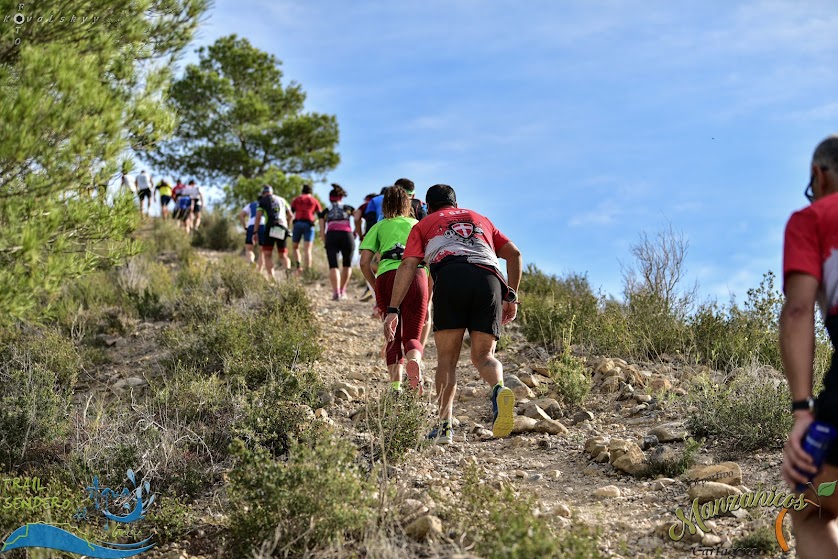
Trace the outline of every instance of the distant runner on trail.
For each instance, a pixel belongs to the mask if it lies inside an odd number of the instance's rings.
[[[168,218],[169,214],[168,205],[171,200],[173,189],[165,179],[161,179],[156,187],[157,193],[160,197],[161,215],[164,218]]]
[[[409,233],[417,221],[411,217],[410,197],[403,188],[394,186],[386,190],[383,201],[384,219],[371,228],[360,245],[361,269],[367,281],[375,285],[377,306],[382,317],[386,314],[386,303],[391,298],[393,283],[402,258]],[[410,388],[421,390],[422,379],[420,363],[424,348],[419,340],[427,309],[428,296],[426,269],[420,266],[414,275],[400,308],[401,314],[392,339],[386,348],[386,360],[392,388],[400,392],[404,358],[407,359],[406,370]],[[372,257],[378,252],[382,255],[377,274],[371,268]]]
[[[266,184],[262,190],[253,228],[257,231],[263,222],[263,215],[265,220],[265,228],[264,239],[259,239],[258,235],[253,236],[254,244],[258,242],[262,247],[265,270],[270,279],[274,279],[272,255],[273,247],[276,246],[282,267],[286,273],[290,274],[290,261],[288,257],[286,242],[289,235],[288,225],[293,216],[286,200],[278,195],[273,194],[273,188]]]
[[[137,176],[137,194],[139,199],[141,215],[149,215],[153,196],[152,189],[153,182],[152,181],[152,177],[144,170]],[[143,209],[144,201],[147,201],[146,210],[144,213]]]
[[[415,198],[415,187],[414,182],[409,179],[401,178],[395,181],[394,185],[402,187],[406,191],[410,198],[411,212],[411,216],[419,221],[420,220],[427,216],[427,206],[419,199]]]
[[[804,194],[810,202],[809,206],[792,214],[787,223],[785,231],[783,270],[785,300],[780,318],[780,346],[783,364],[790,389],[794,423],[784,448],[783,479],[793,488],[811,481],[806,490],[806,498],[820,505],[791,511],[798,558],[838,557],[838,495],[824,496],[814,490],[822,484],[838,481],[838,438],[827,444],[825,460],[819,472],[810,455],[802,446],[803,439],[838,428],[838,361],[834,352],[838,343],[838,195],[838,135],[833,135],[822,141],[814,151],[810,169],[810,181]],[[813,379],[815,303],[819,304],[833,348],[833,357],[830,368],[824,377],[822,392],[813,400]],[[809,431],[815,420],[817,431]]]
[[[342,203],[343,198],[348,194],[339,184],[332,184],[332,189],[329,196],[331,207],[322,211],[320,215],[320,231],[326,250],[329,267],[329,277],[333,292],[332,300],[346,299],[346,287],[351,276],[351,264],[354,247],[353,229],[350,222],[354,211],[353,207]],[[339,253],[342,257],[343,271],[339,268],[338,257]]]
[[[363,241],[365,235],[375,223],[375,219],[369,219],[365,216],[366,208],[370,200],[377,195],[372,193],[365,196],[364,203],[360,205],[353,214],[355,225],[355,236]],[[363,302],[370,300],[373,296],[374,292],[373,285],[367,282],[365,289],[359,299]],[[372,269],[374,273],[377,271],[377,257],[373,256]],[[361,225],[362,219],[364,223],[363,231]],[[371,215],[374,216],[374,211]]]
[[[245,252],[248,259],[251,264],[256,263],[256,269],[260,272],[263,270],[264,260],[261,249],[259,250],[260,241],[264,244],[264,235],[265,225],[261,224],[258,231],[254,232],[256,215],[259,205],[259,201],[257,200],[246,205],[239,214],[240,222],[246,233],[245,238]],[[257,239],[254,243],[254,235],[257,235]],[[254,251],[254,244],[257,249]]]
[[[386,186],[381,189],[380,194],[373,197],[366,205],[363,216],[365,221],[368,225],[370,227],[380,220],[384,219],[383,208],[383,200],[385,191],[388,187]]]
[[[136,180],[129,174],[123,172],[121,179],[121,187],[129,191],[133,194],[136,194],[137,192]]]
[[[193,202],[192,213],[192,231],[197,230],[201,222],[201,214],[204,204],[204,199],[202,190],[197,184],[195,180],[190,180],[186,188],[191,189]]]
[[[312,186],[307,184],[302,187],[302,194],[294,199],[291,204],[291,209],[294,214],[294,218],[292,236],[294,260],[294,264],[298,272],[303,271],[311,267],[312,261],[312,247],[315,234],[315,220],[322,210],[320,203],[312,194]],[[299,243],[304,240],[303,261],[301,266]]]
[[[192,195],[192,191],[189,187],[185,186],[178,192],[175,205],[174,216],[180,223],[179,226],[185,230],[187,234],[191,232],[192,214],[193,200]]]
[[[452,409],[456,388],[456,368],[465,331],[469,331],[471,342],[471,360],[482,378],[492,387],[493,433],[496,438],[510,435],[513,425],[514,394],[504,386],[502,364],[495,358],[494,353],[501,326],[515,319],[517,312],[517,289],[520,283],[522,259],[519,249],[485,217],[468,209],[458,209],[454,190],[448,185],[438,184],[429,188],[425,197],[430,214],[412,229],[394,282],[393,291],[384,324],[385,337],[391,341],[401,308],[421,260],[428,262],[434,281],[433,304],[433,326],[438,362],[435,379],[439,403],[440,424],[427,437],[440,443],[450,443],[453,435],[451,424]],[[498,257],[506,260],[508,284],[499,268]]]

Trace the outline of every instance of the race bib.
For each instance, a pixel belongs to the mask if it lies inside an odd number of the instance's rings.
[[[279,240],[284,240],[287,235],[286,229],[280,226],[275,226],[270,228],[269,233],[269,237]]]

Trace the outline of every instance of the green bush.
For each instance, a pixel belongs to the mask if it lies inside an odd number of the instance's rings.
[[[409,451],[418,448],[424,434],[429,426],[421,399],[413,390],[398,393],[388,390],[381,397],[368,400],[365,409],[365,417],[361,425],[362,430],[373,434],[374,438],[371,443],[372,460],[385,460],[390,463],[401,463]]]
[[[242,411],[232,428],[232,435],[241,439],[251,448],[258,445],[267,450],[274,456],[286,455],[292,440],[303,438],[313,441],[319,434],[318,423],[314,423],[313,413],[311,407],[316,404],[322,384],[314,372],[307,371],[293,374],[289,373],[269,380],[266,384],[257,390],[249,391],[245,399]]]
[[[150,232],[145,234],[145,242],[146,248],[144,252],[155,256],[167,254],[173,254],[181,263],[187,263],[194,258],[194,251],[191,245],[191,239],[175,220],[157,219],[153,220]]]
[[[230,216],[220,210],[210,211],[202,210],[201,225],[193,232],[192,241],[192,246],[219,251],[225,251],[240,250],[244,244],[244,235]]]
[[[207,304],[214,315],[211,320],[195,320],[186,325],[173,326],[162,338],[162,342],[174,351],[169,363],[170,367],[185,362],[209,373],[221,373],[228,377],[241,376],[250,387],[258,386],[271,378],[283,378],[288,371],[296,370],[299,365],[309,364],[319,357],[321,348],[317,341],[318,331],[311,304],[303,288],[293,283],[287,283],[277,288],[263,291],[247,307],[212,305],[211,295],[204,293],[188,295],[190,301],[198,300]],[[187,307],[186,312],[196,312],[197,308]],[[182,312],[176,308],[176,315]]]
[[[161,383],[152,383],[150,406],[154,414],[165,419],[168,424],[184,424],[202,440],[206,448],[217,462],[226,458],[229,445],[232,440],[231,431],[232,426],[240,414],[243,387],[228,382],[216,375],[208,375],[193,367],[187,366],[179,366]]]
[[[515,494],[512,488],[507,486],[499,491],[484,483],[477,468],[471,465],[465,472],[461,494],[455,502],[443,503],[442,512],[448,522],[447,526],[456,534],[463,534],[466,539],[474,543],[474,551],[480,556],[489,559],[529,559],[534,557],[559,559],[582,558],[598,558],[602,556],[597,546],[598,534],[582,525],[575,525],[558,533],[553,531],[544,518],[535,517],[533,501]]]
[[[580,404],[590,392],[592,381],[587,369],[582,361],[569,352],[569,345],[559,357],[551,359],[548,364],[548,369],[551,377],[562,400],[569,404]]]
[[[180,541],[187,536],[196,522],[191,509],[173,496],[162,496],[158,495],[142,525],[137,530],[136,537],[145,538],[152,534],[156,545],[162,545]]]
[[[533,265],[529,264],[521,282],[522,302],[522,321],[524,335],[531,341],[535,341],[545,346],[560,347],[565,332],[573,331],[574,335],[568,342],[588,344],[593,336],[597,323],[599,300],[592,290],[586,276],[573,273],[562,279],[543,273]]]
[[[778,342],[778,320],[783,296],[774,286],[774,275],[767,272],[758,287],[748,290],[745,302],[741,307],[732,301],[727,307],[711,301],[692,308],[690,296],[678,297],[666,296],[638,285],[627,291],[625,302],[594,296],[584,276],[572,275],[560,279],[546,274],[529,265],[522,280],[522,316],[523,332],[528,340],[549,348],[560,348],[565,344],[581,345],[592,352],[634,359],[655,359],[664,354],[679,357],[685,361],[728,371],[757,361],[780,369],[782,365]],[[816,377],[820,378],[829,365],[830,345],[823,328],[819,326],[816,349]],[[574,334],[565,340],[565,334],[572,326]]]
[[[339,546],[348,540],[359,540],[370,519],[374,518],[373,497],[376,487],[370,483],[355,462],[355,448],[345,441],[328,437],[311,444],[291,443],[288,460],[281,462],[274,459],[269,452],[261,448],[249,449],[239,440],[234,443],[232,453],[236,460],[230,474],[230,489],[231,511],[229,525],[233,548],[245,554],[267,541],[278,542],[271,556],[282,557],[302,557],[331,546]]]
[[[81,362],[77,351],[68,338],[53,330],[34,330],[26,332],[6,331],[4,339],[0,343],[0,463],[9,469],[22,462],[31,448],[51,444],[62,436],[68,428],[70,399],[75,389],[76,378]]]
[[[686,353],[687,342],[689,335],[688,330],[680,312],[674,311],[660,295],[650,291],[639,291],[630,293],[627,298],[626,309],[627,328],[631,333],[631,346],[626,353],[632,357],[648,359],[656,359],[665,354],[673,355]]]
[[[783,300],[782,295],[774,286],[774,276],[771,271],[764,275],[759,287],[748,290],[745,304],[742,309],[733,303],[726,309],[714,303],[702,305],[688,321],[693,337],[696,360],[718,369],[729,369],[748,365],[754,362],[762,363],[780,369],[782,362],[777,341],[779,333],[779,315]],[[822,339],[819,344],[827,343]]]
[[[696,464],[695,455],[702,444],[690,438],[685,442],[684,449],[673,458],[658,458],[652,457],[645,468],[636,476],[642,478],[653,478],[663,477],[676,478],[680,476]]]
[[[228,300],[240,299],[252,294],[259,294],[267,291],[269,285],[264,281],[264,277],[253,266],[248,264],[241,258],[233,256],[225,256],[216,265],[216,269],[220,286],[224,288]]]
[[[741,536],[733,542],[733,548],[744,548],[757,550],[761,555],[771,555],[780,552],[775,530],[771,527],[766,525],[760,527],[746,535]]]
[[[686,426],[694,436],[711,438],[728,452],[744,453],[760,449],[781,449],[792,425],[792,417],[788,412],[789,392],[786,381],[778,375],[767,373],[765,368],[737,369],[728,381],[723,383],[714,383],[705,377],[697,378],[688,392],[693,411],[688,414]]]

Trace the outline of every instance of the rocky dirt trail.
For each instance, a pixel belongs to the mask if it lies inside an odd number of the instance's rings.
[[[780,453],[768,453],[722,464],[706,451],[699,451],[692,477],[639,479],[633,475],[648,458],[673,458],[682,451],[687,433],[682,425],[686,406],[666,403],[663,396],[685,392],[678,385],[681,370],[668,363],[629,364],[619,359],[587,358],[595,386],[582,406],[564,407],[552,397],[546,363],[550,356],[544,349],[528,345],[514,324],[506,332],[512,341],[497,355],[504,365],[506,384],[517,393],[516,426],[511,438],[492,439],[490,391],[469,361],[468,347],[464,347],[458,367],[459,392],[455,404],[455,439],[452,445],[422,447],[397,468],[395,477],[418,508],[411,515],[433,514],[434,504],[428,490],[456,495],[466,466],[471,463],[486,471],[486,479],[496,486],[511,484],[526,496],[537,498],[539,513],[566,525],[578,521],[601,528],[601,541],[610,557],[687,557],[711,547],[720,552],[733,546],[735,540],[761,526],[773,526],[773,517],[753,518],[745,513],[713,519],[710,533],[692,535],[677,543],[665,536],[679,505],[688,510],[697,488],[709,488],[714,499],[731,490],[746,492],[761,487],[781,487],[779,475]],[[386,369],[379,355],[382,338],[380,322],[370,317],[371,304],[358,302],[361,290],[353,284],[346,301],[332,302],[326,281],[309,287],[322,331],[323,356],[316,368],[337,398],[327,413],[352,432],[354,418],[368,398],[378,396],[388,387]],[[432,340],[427,347],[423,366],[426,379],[431,381],[437,360]],[[433,389],[429,381],[424,392],[430,421],[434,412]]]
[[[510,484],[518,491],[537,500],[538,514],[564,526],[579,522],[598,528],[605,553],[611,557],[687,557],[704,548],[727,549],[742,535],[774,522],[770,513],[728,515],[711,521],[709,534],[700,533],[675,543],[665,536],[679,505],[688,509],[697,487],[710,489],[714,497],[766,487],[780,487],[780,453],[757,454],[700,471],[702,467],[721,462],[704,448],[697,455],[698,470],[692,476],[724,484],[694,484],[686,475],[673,479],[640,479],[634,475],[648,458],[674,457],[683,449],[686,433],[682,424],[687,405],[666,397],[685,393],[678,383],[685,373],[672,363],[628,363],[620,359],[586,357],[586,364],[593,378],[593,389],[582,406],[564,406],[556,399],[546,367],[550,356],[544,349],[528,345],[515,324],[505,330],[509,340],[497,355],[504,366],[506,385],[515,390],[517,403],[514,435],[503,439],[492,439],[489,387],[480,380],[464,346],[458,368],[459,389],[455,407],[455,442],[447,446],[423,445],[390,471],[407,498],[406,523],[435,514],[432,494],[458,494],[466,466],[473,464],[485,472],[485,479],[497,488]],[[321,330],[322,358],[314,365],[329,389],[328,402],[318,414],[340,425],[348,436],[363,438],[356,421],[367,400],[381,395],[388,387],[386,368],[379,354],[383,340],[380,322],[370,317],[372,304],[358,301],[362,290],[353,277],[346,301],[332,301],[326,279],[307,285]],[[78,400],[93,392],[117,395],[135,390],[143,390],[149,379],[161,371],[157,362],[164,357],[154,339],[167,323],[139,321],[130,325],[124,337],[102,339],[107,362],[82,376]],[[431,382],[437,359],[432,337],[423,364],[426,386],[424,399],[430,425],[435,411],[434,392]],[[422,531],[439,529],[435,521],[423,524]],[[200,251],[211,261],[219,256],[211,251]]]

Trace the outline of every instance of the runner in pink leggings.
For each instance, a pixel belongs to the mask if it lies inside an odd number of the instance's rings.
[[[383,200],[384,219],[378,222],[369,230],[360,246],[361,269],[366,279],[375,286],[377,309],[382,317],[387,313],[387,304],[391,298],[394,281],[410,231],[418,221],[411,217],[410,197],[401,186],[393,186],[386,189]],[[400,320],[396,326],[393,340],[387,345],[386,360],[392,388],[397,391],[401,391],[402,372],[405,367],[410,388],[421,390],[421,361],[423,349],[420,339],[427,312],[428,300],[428,282],[426,269],[420,265],[416,270],[400,308]],[[381,253],[377,277],[372,270],[371,264],[374,253]]]

